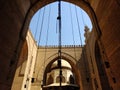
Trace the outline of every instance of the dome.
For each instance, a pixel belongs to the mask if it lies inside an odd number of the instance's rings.
[[[68,62],[63,59],[61,59],[61,66],[64,67],[71,68],[71,66]],[[56,59],[55,63],[54,61],[51,67],[52,68],[58,67],[58,63]]]

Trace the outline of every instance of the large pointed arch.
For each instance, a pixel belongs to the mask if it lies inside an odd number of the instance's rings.
[[[70,0],[72,1],[67,0],[63,0],[63,1],[75,4],[76,5],[81,8],[87,13],[91,20],[93,26],[93,30],[95,30],[95,35],[97,38],[102,35],[101,34],[101,33],[98,23],[95,13],[93,9],[90,5],[89,2],[87,2],[83,0],[78,1],[76,0]],[[22,28],[22,32],[25,32],[21,34],[24,34],[21,36],[25,36],[24,33],[25,35],[28,29],[29,24],[32,17],[38,10],[46,5],[51,4],[49,3],[57,2],[55,0],[51,0],[46,2],[42,1],[38,1],[34,3],[36,4],[32,5],[32,7],[30,7],[28,11],[24,20],[23,27]]]
[[[77,62],[77,60],[70,55],[66,53],[63,53],[63,51],[61,55],[62,59],[63,59],[67,61],[71,66],[73,70],[74,74],[75,72],[75,77],[77,77],[76,81],[77,85],[81,86],[81,80],[80,71],[76,64]],[[47,61],[49,62],[46,62],[45,66],[45,70],[43,76],[43,85],[46,85],[46,81],[47,71],[48,73],[53,62],[57,60],[59,58],[57,53],[55,53],[55,54],[48,58]]]

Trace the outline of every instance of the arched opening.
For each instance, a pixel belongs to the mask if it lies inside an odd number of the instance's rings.
[[[80,86],[80,80],[79,82],[80,77],[77,71],[77,67],[72,65],[75,65],[69,60],[65,60],[65,58],[63,58],[62,61],[62,85],[61,83],[62,87],[61,85],[62,90],[67,90],[69,88],[69,90],[71,90],[70,88],[74,89],[75,90],[79,90]],[[60,83],[59,68],[57,62],[57,58],[53,60],[47,65],[47,66],[45,70],[45,72],[43,76],[43,83],[42,87],[43,85],[43,90],[50,90],[48,89],[52,88],[52,90],[58,90],[60,86],[59,87]],[[53,77],[52,80],[54,82],[48,83],[47,82],[49,81],[49,77]],[[76,71],[74,70],[75,68],[76,70]]]
[[[43,76],[43,86],[47,84],[51,84],[52,83],[52,79],[53,75],[52,77],[50,73],[48,77],[46,74],[48,72],[50,72],[50,70],[46,71],[44,72],[46,72]],[[73,74],[70,78],[69,76],[69,80],[70,84],[78,84],[78,86],[80,86],[80,78],[81,77],[76,77],[79,78],[79,79],[78,79],[74,81],[73,78],[74,80],[73,76],[74,76]],[[75,71],[75,75],[76,76],[74,77],[79,76],[78,71],[80,70],[76,71],[76,67],[77,66],[73,65],[73,71]],[[43,40],[42,39],[38,41],[38,46],[39,44],[39,42]],[[45,22],[46,23],[45,25],[47,28],[47,23]],[[54,32],[52,30],[54,29],[50,29],[52,31],[50,32]],[[42,35],[40,32],[40,38],[41,38],[41,34]],[[45,34],[43,34],[44,36],[45,39]],[[57,15],[55,18],[56,20]],[[49,68],[47,69],[50,69],[50,65]],[[46,81],[47,78],[48,81]],[[56,80],[59,81],[59,80],[60,79]],[[44,18],[43,16],[42,19]],[[44,31],[46,30],[45,28]],[[51,78],[51,83],[50,81]],[[43,31],[39,31],[41,32]],[[44,39],[43,41],[45,41]],[[43,13],[43,15],[44,15],[44,14]],[[41,19],[41,21],[42,21],[42,20]],[[83,22],[84,22],[84,21],[83,20]],[[37,24],[38,24],[38,23],[37,22]],[[42,24],[43,26],[43,23]],[[42,27],[42,26],[41,25],[41,27]],[[74,26],[73,25],[73,27],[74,27]],[[84,30],[84,29],[83,28],[83,30]],[[77,31],[77,30],[76,29],[76,31]],[[80,37],[80,36],[79,35],[79,37]],[[53,40],[53,39],[52,38],[52,40]],[[74,40],[73,39],[73,41],[74,41]],[[81,45],[82,47],[82,44]],[[74,45],[73,44],[73,46],[74,46]],[[45,46],[45,48],[46,48],[46,47]],[[74,50],[74,52],[75,52],[75,51]],[[69,61],[69,60],[68,59],[68,61]],[[71,63],[72,65],[72,62]],[[59,77],[59,76],[58,75],[58,77]],[[62,78],[63,78],[63,77],[62,76]]]
[[[49,77],[49,81],[48,79],[49,83],[53,83],[50,81],[52,81],[52,77]],[[71,79],[73,79],[71,76],[70,81],[71,83],[75,82]],[[80,83],[78,82],[80,82],[78,78],[77,82],[80,86]],[[78,76],[77,74],[76,76]]]
[[[95,30],[96,34],[95,36],[99,37],[101,34],[101,32],[99,28],[96,16],[94,11],[87,1],[82,1],[82,0],[77,2],[77,1],[72,0],[74,1],[69,1],[65,0],[63,1],[68,2],[76,5],[82,8],[89,16],[91,20],[93,26],[93,30]],[[29,23],[31,19],[34,14],[41,8],[51,3],[56,2],[54,0],[53,1],[49,1],[45,3],[43,2],[41,2],[39,1],[34,4],[28,12],[28,14],[25,21],[25,25],[23,29],[26,31],[28,28],[29,24],[28,21]]]
[[[59,83],[60,81],[60,76],[57,76],[56,79],[56,83]],[[62,76],[62,83],[65,83],[65,78],[66,77]]]
[[[35,7],[34,6],[30,9],[30,11],[28,12],[28,17],[26,19],[25,23],[24,24],[23,30],[24,32],[23,32],[23,36],[24,36],[26,30],[27,32],[28,25],[30,20],[32,16],[40,8],[49,3],[44,4],[42,2],[36,2]],[[80,5],[78,5],[84,7],[84,4],[83,5],[80,3]],[[88,9],[88,13],[90,13],[90,15],[92,17],[91,13],[89,12],[89,9]],[[74,4],[77,4],[73,0]],[[96,26],[93,25],[94,27],[93,28],[96,28]],[[79,79],[76,81],[79,82]],[[82,1],[82,3],[85,3]],[[95,19],[92,22],[93,23]],[[85,4],[86,6],[87,4]],[[41,4],[38,4],[41,3]],[[75,70],[75,67],[74,70]],[[85,7],[87,7],[85,6]],[[98,30],[98,28],[97,29]],[[50,1],[51,2],[51,1]],[[43,5],[42,4],[43,4]],[[84,8],[85,9],[85,8]],[[86,8],[87,9],[87,8]],[[91,10],[90,10],[91,11]],[[96,25],[96,24],[95,24]],[[77,76],[77,75],[76,75]],[[79,76],[79,75],[78,75]]]
[[[75,60],[76,59],[72,57],[67,55],[68,54],[62,53],[62,59],[67,61],[70,65],[72,68],[72,72],[73,72],[75,77],[77,77],[75,80],[78,85],[80,86],[81,82],[80,78],[81,79],[79,68],[78,70],[76,63],[78,62]],[[58,60],[58,55],[56,54],[56,55],[51,57],[54,57],[50,59],[52,60],[48,60],[47,65],[45,68],[43,76],[43,85],[46,85],[47,72],[50,72],[50,68],[53,62],[56,62],[54,61]]]
[[[49,75],[47,82],[48,85],[53,83],[53,79],[52,75]]]
[[[88,27],[90,32],[93,29],[91,21],[89,17],[85,11],[76,5],[70,3],[64,2],[62,0],[61,5],[61,44],[64,45],[83,45],[85,44],[84,39],[85,41],[84,32],[84,28]],[[58,45],[58,35],[59,33],[58,28],[59,26],[57,16],[58,18],[58,2],[54,2],[54,3],[49,4],[37,11],[33,17],[30,23],[30,25],[29,27],[34,37],[34,38],[39,46],[46,46],[46,41],[48,46],[51,45],[56,46],[54,45]],[[66,36],[67,34],[67,38]]]
[[[14,74],[15,68],[11,68],[11,66],[8,71],[8,67],[11,61],[12,60],[17,62],[18,58],[17,57],[19,54],[20,49],[22,45],[23,39],[25,39],[25,34],[28,29],[25,29],[28,27],[29,21],[34,13],[38,10],[37,9],[42,7],[45,5],[51,3],[49,2],[54,2],[54,0],[36,1],[38,0],[28,0],[26,1],[22,0],[19,2],[18,0],[8,1],[10,0],[4,1],[2,0],[1,3],[1,18],[0,16],[1,24],[0,22],[1,28],[1,44],[2,46],[0,50],[1,54],[1,57],[0,57],[2,61],[0,64],[1,68],[0,70],[1,82],[0,86],[2,90],[10,89],[12,81]],[[79,4],[81,4],[81,6],[85,8],[86,6],[88,7],[87,9],[90,9],[91,7],[93,14],[93,22],[97,23],[95,18],[97,14],[97,17],[98,21],[103,34],[102,35],[102,40],[105,46],[105,48],[107,51],[107,56],[109,56],[108,60],[109,60],[113,62],[111,66],[113,68],[115,68],[114,72],[118,78],[116,79],[119,79],[119,77],[120,73],[118,69],[119,63],[119,40],[119,29],[120,25],[119,24],[119,20],[120,12],[117,11],[120,9],[118,0],[112,1],[114,0],[109,1],[109,2],[102,0],[95,1],[91,0],[74,0],[70,2],[72,2],[77,4],[80,6]],[[5,78],[9,77],[12,79],[7,79]],[[109,38],[106,38],[106,36],[109,36]],[[89,10],[88,11],[86,10],[89,14]],[[98,2],[97,4],[94,2]],[[109,13],[107,12],[105,11],[109,11]],[[98,34],[95,36],[99,36]],[[114,41],[114,43],[112,42],[110,41]],[[117,82],[119,83],[120,80]],[[108,47],[109,44],[109,49]],[[68,1],[70,0],[66,0]],[[95,14],[94,12],[95,10]],[[117,63],[117,67],[116,65]]]

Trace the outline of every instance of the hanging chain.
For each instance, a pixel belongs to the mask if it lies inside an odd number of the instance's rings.
[[[59,40],[59,43],[58,48],[59,46],[58,54],[58,58],[59,56],[58,61],[58,66],[60,70],[59,74],[60,80],[60,86],[61,88],[62,78],[62,73],[61,60],[61,0],[58,0],[58,15],[57,19],[59,22],[59,38],[58,36]]]

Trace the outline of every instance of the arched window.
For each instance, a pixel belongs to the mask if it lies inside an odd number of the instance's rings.
[[[60,81],[60,76],[57,76],[56,81],[56,83],[59,83]],[[62,76],[62,83],[65,83],[65,78],[66,77]]]
[[[70,84],[74,84],[74,79],[73,75],[70,75],[69,80]]]
[[[48,85],[53,83],[53,77],[50,75],[48,78],[47,83]]]

